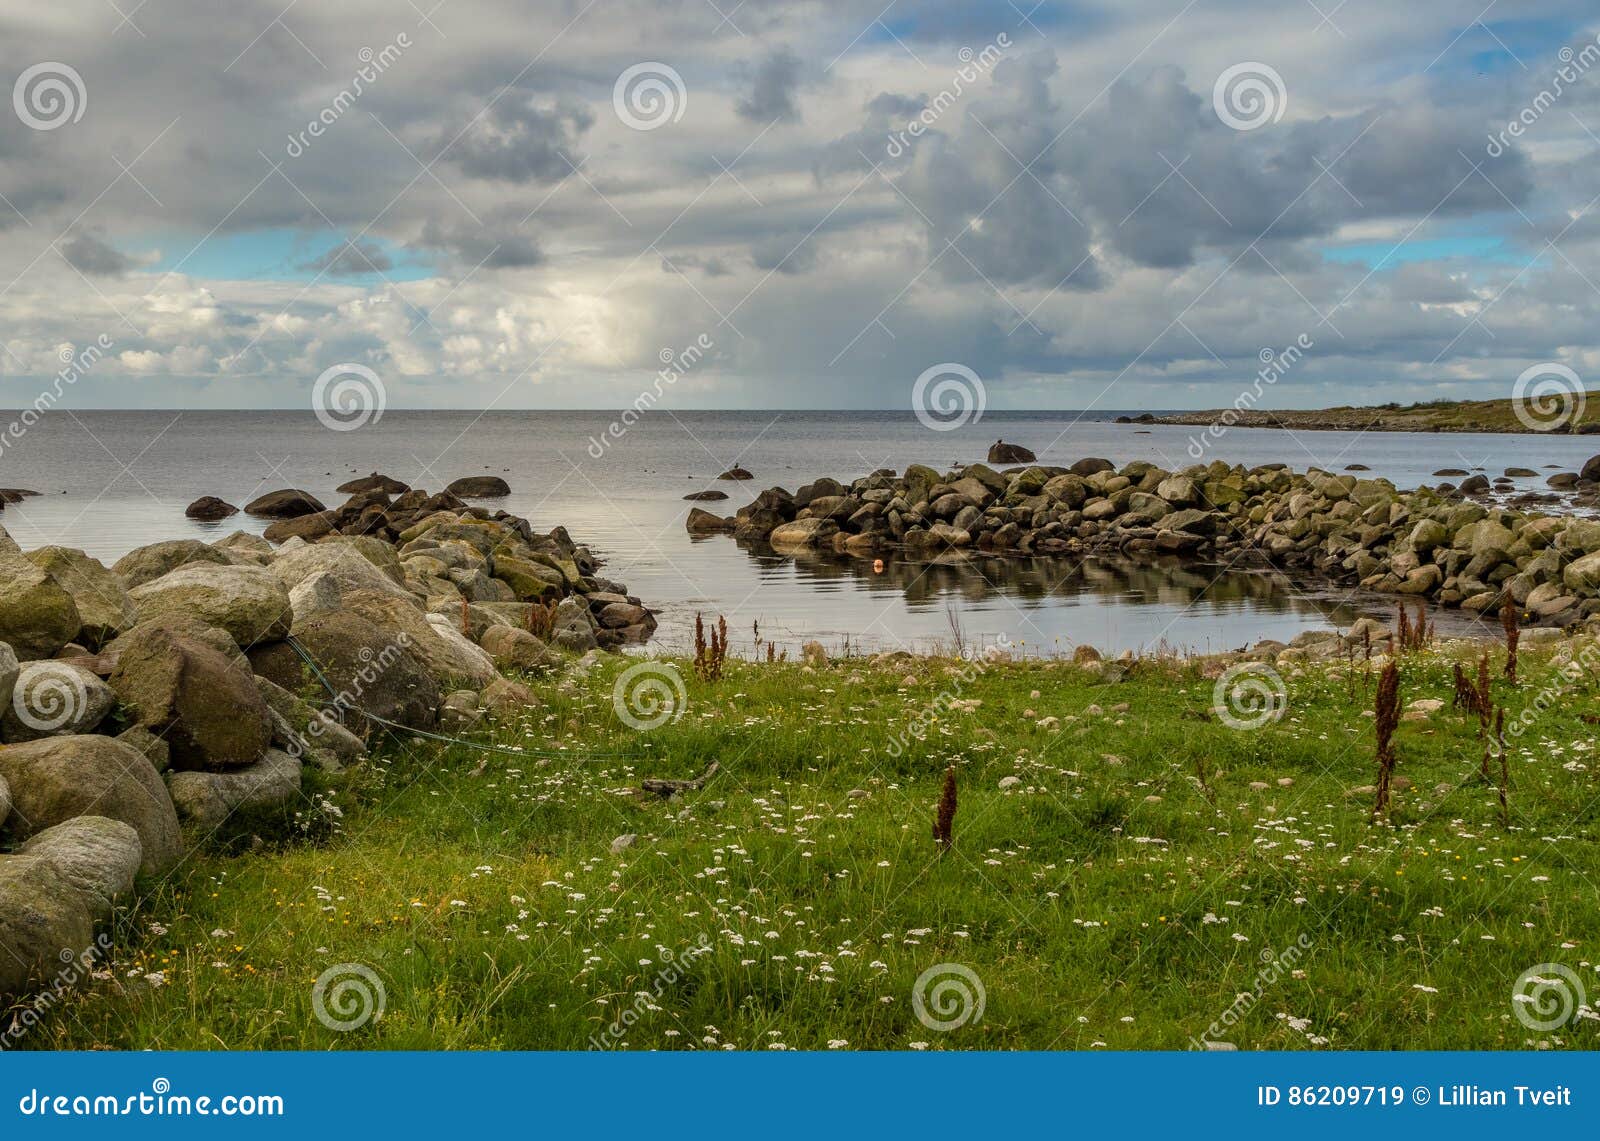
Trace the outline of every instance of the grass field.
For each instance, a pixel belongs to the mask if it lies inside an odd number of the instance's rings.
[[[1594,1047],[1597,1023],[1580,1015],[1545,1033],[1523,1025],[1512,997],[1519,975],[1540,964],[1565,964],[1593,994],[1600,919],[1591,711],[1600,711],[1592,676],[1554,683],[1551,661],[1524,650],[1521,686],[1496,681],[1497,697],[1513,715],[1549,684],[1560,699],[1511,745],[1508,828],[1495,789],[1481,781],[1476,719],[1451,711],[1450,656],[1436,650],[1401,659],[1402,699],[1444,698],[1444,708],[1398,728],[1399,774],[1409,779],[1385,825],[1369,823],[1373,776],[1372,681],[1340,664],[1280,667],[1288,698],[1281,719],[1241,731],[1212,715],[1215,665],[1146,663],[1093,673],[1064,662],[972,664],[948,659],[849,660],[818,668],[730,661],[722,681],[701,682],[684,660],[682,715],[646,732],[621,722],[612,695],[626,658],[540,689],[544,705],[481,739],[558,754],[520,756],[422,744],[389,747],[367,768],[322,780],[326,802],[268,841],[240,835],[230,851],[195,855],[139,903],[96,983],[56,1005],[23,1044],[35,1048],[296,1048],[1181,1049],[1206,1036],[1249,1049]],[[958,774],[953,846],[941,853],[930,834],[946,767]],[[693,778],[715,760],[721,767],[705,788],[666,801],[637,791],[643,777]],[[332,968],[339,981],[315,995],[317,979]]]

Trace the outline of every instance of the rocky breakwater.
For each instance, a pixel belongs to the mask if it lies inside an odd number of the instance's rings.
[[[210,544],[188,538],[141,547],[108,567],[80,551],[54,546],[24,553],[0,528],[0,942],[0,999],[51,984],[82,953],[139,876],[159,876],[178,864],[187,845],[282,824],[303,804],[305,766],[336,772],[365,758],[368,741],[392,728],[456,731],[484,717],[513,716],[536,700],[527,682],[579,653],[649,636],[655,619],[622,585],[597,576],[597,560],[559,528],[542,535],[521,518],[469,506],[453,495],[401,490],[380,480],[331,511],[300,491],[274,496],[271,507],[282,522],[318,521],[275,542],[240,531]]]
[[[970,551],[1038,555],[1118,552],[1135,557],[1170,555],[1258,562],[1316,578],[1482,612],[1513,602],[1543,625],[1569,625],[1600,613],[1600,521],[1499,509],[1467,500],[1457,492],[1424,488],[1404,493],[1385,480],[1268,465],[1248,469],[1219,462],[1172,472],[1142,461],[1118,468],[1108,460],[1089,457],[1067,468],[1034,466],[998,470],[983,463],[944,473],[916,464],[899,473],[886,469],[847,483],[824,478],[791,492],[771,487],[730,518],[692,508],[686,526],[692,534],[731,533],[741,540],[764,542],[776,550],[824,549],[858,556],[890,548],[950,556]]]

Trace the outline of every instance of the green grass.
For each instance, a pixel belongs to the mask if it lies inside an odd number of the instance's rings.
[[[57,1006],[23,1044],[32,1048],[403,1049],[586,1048],[594,1038],[627,1048],[856,1049],[1183,1048],[1232,1006],[1239,1018],[1217,1036],[1242,1048],[1510,1048],[1596,1045],[1593,1020],[1540,1035],[1513,1017],[1513,982],[1536,963],[1565,963],[1600,992],[1590,961],[1600,935],[1594,757],[1586,713],[1600,708],[1586,676],[1512,748],[1511,828],[1501,827],[1495,790],[1478,781],[1477,723],[1451,711],[1449,658],[1432,653],[1403,659],[1402,699],[1446,698],[1445,709],[1399,728],[1399,773],[1414,783],[1395,797],[1392,825],[1370,825],[1371,796],[1348,792],[1374,780],[1370,684],[1345,677],[1342,665],[1285,669],[1289,707],[1279,722],[1240,732],[1207,715],[1214,685],[1197,664],[1142,664],[1111,682],[1062,662],[1007,663],[976,671],[947,660],[846,661],[823,668],[730,662],[723,681],[703,684],[680,662],[688,694],[682,718],[643,734],[619,722],[611,696],[623,659],[566,684],[538,683],[544,705],[482,739],[566,751],[553,759],[408,744],[323,789],[343,816],[308,810],[300,839],[239,840],[229,852],[198,853],[138,903],[100,980]],[[348,1034],[327,1029],[313,1014],[312,984],[327,967],[363,963],[383,981],[384,1016]],[[974,971],[987,996],[982,1016],[948,1032],[924,1027],[912,1006],[918,975],[949,962]],[[960,793],[953,849],[940,855],[929,834],[945,766],[957,767]],[[637,795],[642,777],[693,777],[716,759],[722,768],[707,788],[667,802]],[[1552,669],[1525,650],[1522,687],[1496,686],[1514,714]],[[1253,1001],[1237,1004],[1269,960],[1296,946]],[[926,716],[941,691],[978,706]],[[901,750],[890,743],[916,722],[928,731]],[[635,1012],[625,1031],[606,1037],[624,1008]],[[609,846],[623,832],[640,838],[618,855]]]

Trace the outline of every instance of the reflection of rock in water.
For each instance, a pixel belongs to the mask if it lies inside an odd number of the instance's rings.
[[[844,580],[871,593],[898,594],[915,610],[939,607],[955,597],[974,604],[1003,595],[1022,604],[1094,595],[1120,604],[1231,609],[1243,606],[1270,613],[1321,613],[1331,623],[1350,623],[1366,609],[1340,601],[1307,597],[1283,574],[1273,570],[1233,570],[1174,557],[1130,559],[1115,556],[1069,557],[997,557],[952,551],[915,557],[903,552],[879,552],[868,559],[810,549],[776,551],[764,542],[739,540],[738,545],[763,567],[792,567],[800,579],[813,586]]]

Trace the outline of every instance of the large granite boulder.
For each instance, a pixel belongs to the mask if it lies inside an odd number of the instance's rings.
[[[388,642],[397,642],[404,636],[405,646],[441,686],[463,683],[469,688],[480,689],[498,676],[492,658],[470,640],[444,615],[428,614],[410,597],[400,598],[391,594],[371,591],[353,591],[343,594],[343,607],[348,612],[365,618],[385,634]]]
[[[190,616],[224,630],[242,647],[286,638],[294,622],[288,590],[280,578],[267,568],[251,566],[192,564],[178,568],[129,592],[141,621],[174,616]]]
[[[460,478],[450,483],[445,490],[450,494],[463,498],[503,497],[510,494],[510,488],[505,480],[497,476],[485,476],[479,475]]]
[[[206,563],[228,565],[233,561],[227,552],[197,540],[185,539],[160,542],[135,549],[118,560],[111,569],[130,590],[161,577],[180,566],[191,563]]]
[[[1003,464],[1008,465],[1035,462],[1037,458],[1034,452],[1024,446],[999,440],[987,452],[987,462],[993,464]]]
[[[19,997],[42,986],[80,982],[93,962],[91,942],[95,925],[111,917],[115,900],[130,893],[143,856],[139,835],[126,823],[97,816],[80,816],[39,832],[14,855],[0,857],[0,949],[0,997]]]
[[[222,520],[238,513],[238,508],[215,496],[205,495],[189,504],[185,511],[185,517],[195,520],[213,522]]]
[[[76,637],[81,626],[80,615],[72,595],[49,573],[19,554],[0,552],[0,640],[10,645],[20,659],[48,658]]]
[[[353,610],[343,610],[316,615],[297,624],[294,636],[311,656],[322,676],[337,694],[337,704],[409,727],[424,729],[434,726],[441,697],[439,685],[423,660],[409,647],[409,634],[390,631]],[[261,672],[286,689],[299,692],[306,681],[301,662],[285,660],[282,647],[276,647],[269,653],[252,656],[252,661]],[[320,692],[322,680],[312,678]]]
[[[300,794],[303,765],[299,758],[278,749],[269,749],[260,760],[241,769],[225,773],[189,771],[168,773],[167,780],[173,802],[181,818],[209,831],[218,828],[234,813],[251,813],[280,809],[293,804]]]
[[[404,571],[391,547],[388,552],[393,560],[393,567],[375,561],[376,553],[368,545],[345,541],[289,546],[278,552],[271,565],[271,572],[291,591],[313,575],[326,574],[342,594],[360,591],[377,591],[414,602],[413,596],[403,587]]]
[[[125,638],[109,682],[128,716],[166,740],[174,769],[233,768],[255,762],[271,740],[271,723],[266,706],[249,671],[202,641],[156,624],[139,626]]]
[[[50,574],[72,597],[80,617],[80,629],[73,639],[92,649],[99,649],[104,643],[135,625],[135,610],[122,580],[100,562],[80,550],[59,546],[46,546],[26,553],[25,557],[36,566]]]
[[[283,489],[264,494],[246,505],[245,511],[252,515],[273,518],[292,518],[324,511],[325,507],[316,497],[307,492],[297,489]]]
[[[0,708],[0,736],[9,744],[49,737],[93,733],[111,711],[117,699],[114,691],[94,673],[83,667],[59,659],[27,662],[20,668],[11,700]]]
[[[137,831],[142,848],[140,871],[158,875],[176,863],[182,852],[177,817],[165,785],[145,755],[130,745],[106,736],[85,735],[49,738],[0,748],[0,774],[10,788],[14,806],[5,826],[6,833],[24,840],[50,827],[79,816],[94,815],[122,821]]]
[[[7,643],[0,642],[0,708],[8,708],[11,702],[15,684],[20,674],[20,663],[14,652]],[[0,821],[3,821],[3,814],[0,814]]]

